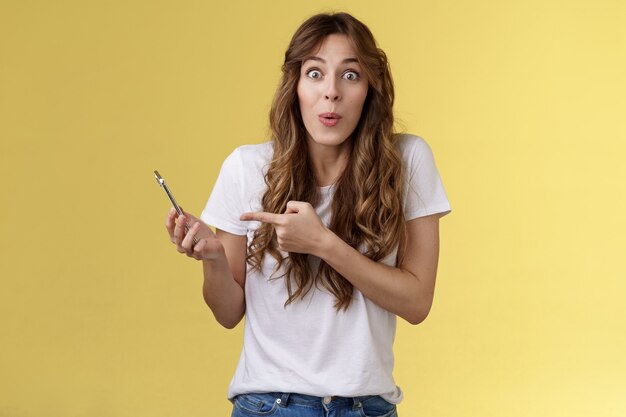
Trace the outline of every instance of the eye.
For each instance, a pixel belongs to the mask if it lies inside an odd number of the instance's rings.
[[[316,69],[311,69],[306,72],[306,75],[310,78],[314,79],[318,79],[322,77],[322,75],[320,71]]]
[[[350,81],[355,81],[359,79],[359,74],[355,71],[349,70],[351,71],[347,71],[343,74],[343,78]]]

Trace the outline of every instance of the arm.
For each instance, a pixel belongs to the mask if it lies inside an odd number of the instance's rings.
[[[432,304],[439,251],[439,215],[435,214],[415,219],[407,222],[408,238],[404,262],[398,267],[392,267],[373,261],[347,244],[331,231],[325,227],[310,204],[292,201],[288,203],[285,214],[260,213],[246,213],[240,218],[245,221],[254,220],[275,224],[279,249],[291,252],[308,253],[321,258],[349,281],[367,297],[378,305],[414,324],[418,324],[426,318]]]
[[[371,260],[343,241],[329,230],[323,244],[319,246],[317,255],[348,280],[368,298],[381,307],[403,318],[412,324],[418,324],[426,318],[432,305],[439,254],[439,215],[432,215],[411,220],[407,224],[408,238],[405,257],[401,265],[393,267]]]
[[[168,216],[166,224],[172,242],[176,245],[179,252],[202,262],[204,275],[203,292],[204,300],[212,311],[217,321],[226,328],[232,328],[236,326],[244,315],[245,309],[244,287],[245,279],[246,236],[241,236],[217,230],[217,235],[212,232],[208,225],[196,218],[187,214],[176,218],[176,213],[173,209]],[[188,222],[192,225],[186,233],[184,225]],[[198,242],[194,245],[194,237]]]
[[[243,318],[245,311],[245,296],[244,292],[246,269],[245,261],[247,240],[245,236],[236,235],[217,229],[217,237],[222,245],[225,254],[216,260],[202,259],[204,276],[203,291],[203,298],[212,311],[217,321],[223,326],[230,329],[235,327]],[[202,253],[201,241],[196,245],[195,252]]]

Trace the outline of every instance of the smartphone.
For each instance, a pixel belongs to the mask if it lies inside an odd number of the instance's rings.
[[[184,214],[183,210],[180,207],[177,203],[175,199],[164,180],[160,175],[157,170],[154,170],[154,175],[156,179],[159,184],[165,191],[179,216]],[[185,225],[185,232],[189,232],[190,225],[187,222]],[[194,237],[193,241],[194,245],[198,243],[198,239]]]
[[[179,206],[176,201],[164,180],[160,175],[157,170],[154,170],[154,175],[156,179],[159,184],[165,191],[173,205],[179,216],[184,214],[182,210]]]

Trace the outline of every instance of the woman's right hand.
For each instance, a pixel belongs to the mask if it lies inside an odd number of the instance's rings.
[[[197,218],[187,213],[179,216],[174,208],[171,208],[166,220],[166,228],[170,237],[170,241],[176,245],[178,252],[184,253],[189,257],[199,260],[214,260],[226,255],[221,243],[209,226]],[[189,230],[184,229],[187,223],[189,226]],[[197,243],[193,244],[195,238]]]

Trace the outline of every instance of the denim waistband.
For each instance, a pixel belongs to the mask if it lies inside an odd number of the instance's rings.
[[[289,404],[294,404],[305,405],[311,407],[317,406],[322,407],[322,404],[328,405],[332,403],[335,406],[351,406],[360,407],[361,402],[373,397],[372,395],[351,397],[333,396],[321,397],[303,394],[293,393],[280,393],[274,392],[272,393],[266,393],[275,397],[277,402],[280,406],[285,407]]]

